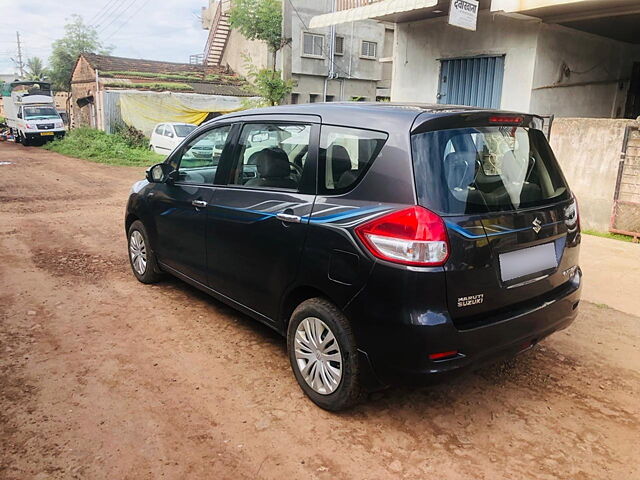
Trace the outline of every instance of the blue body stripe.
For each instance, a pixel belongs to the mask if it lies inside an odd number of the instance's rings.
[[[528,227],[516,229],[511,229],[500,232],[489,233],[477,235],[472,233],[468,230],[461,226],[452,222],[446,222],[447,226],[456,232],[467,238],[472,239],[479,239],[487,237],[499,236],[509,234],[530,230],[532,227]],[[561,221],[551,223],[540,226],[543,228],[561,223],[562,221]],[[501,228],[507,228],[500,226],[496,225],[496,227]]]
[[[371,213],[377,211],[381,211],[386,209],[389,207],[378,206],[380,207],[372,207],[368,208],[362,207],[355,210],[324,216],[312,217],[304,216],[303,219],[309,219],[310,223],[326,223],[331,222],[337,220],[341,220],[345,219],[359,216],[367,213]]]
[[[301,217],[301,221],[317,224],[329,223],[337,220],[341,220],[359,216],[377,211],[385,210],[387,207],[378,206],[380,207],[359,208],[345,212],[324,216],[312,217],[307,215]],[[219,205],[212,205],[212,207],[218,207],[222,209],[231,210],[239,212],[255,214],[261,217],[253,220],[260,221],[276,216],[279,212],[267,212],[259,210]]]

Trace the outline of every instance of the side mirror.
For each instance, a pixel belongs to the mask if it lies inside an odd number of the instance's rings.
[[[170,132],[168,132],[167,136],[170,138],[174,138],[174,134]]]
[[[22,118],[22,113],[20,112],[17,113],[17,118],[23,119]]]
[[[146,172],[146,178],[148,182],[153,183],[162,183],[165,179],[166,175],[165,170],[169,166],[163,163],[159,163],[149,168]]]

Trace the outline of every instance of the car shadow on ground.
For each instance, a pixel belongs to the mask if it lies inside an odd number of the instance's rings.
[[[542,403],[565,388],[560,383],[564,375],[575,374],[576,361],[556,351],[544,342],[514,358],[487,365],[442,382],[428,385],[395,385],[365,395],[365,401],[353,409],[336,414],[345,418],[374,415],[393,411],[395,415],[411,417],[418,413],[468,407],[492,402],[501,397],[510,398],[514,393],[522,395],[523,389],[530,400],[538,398]],[[211,312],[212,317],[208,325],[217,329],[216,321],[233,322],[235,326],[271,349],[274,355],[281,355],[281,361],[288,363],[285,338],[272,328],[231,307],[202,291],[174,277],[167,276],[159,285],[185,297],[192,303],[199,303]]]

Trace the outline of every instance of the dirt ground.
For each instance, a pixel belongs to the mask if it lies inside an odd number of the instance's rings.
[[[331,414],[318,409],[303,396],[290,371],[283,340],[270,330],[175,279],[148,287],[137,282],[129,270],[122,222],[126,198],[132,182],[142,177],[142,169],[104,166],[12,144],[0,144],[0,479],[298,479],[538,479],[639,479],[640,471],[640,318],[602,304],[583,301],[577,322],[510,363],[497,365],[437,387],[390,389],[376,394],[366,403],[344,414]],[[620,271],[602,272],[599,265],[598,281],[614,283]],[[636,264],[636,304],[640,275]],[[586,237],[587,251],[596,250]]]

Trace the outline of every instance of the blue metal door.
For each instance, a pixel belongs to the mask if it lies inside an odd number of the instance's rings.
[[[500,108],[500,104],[504,70],[504,56],[485,56],[477,57],[441,60],[441,67],[438,97],[438,103],[443,104],[466,105],[487,108]]]

